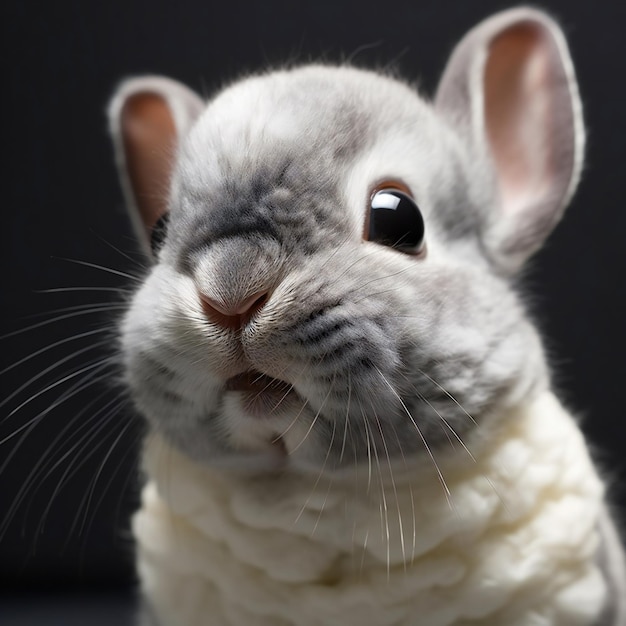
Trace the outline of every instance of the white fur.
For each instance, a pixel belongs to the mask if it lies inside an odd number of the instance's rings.
[[[133,526],[138,545],[139,567],[143,589],[162,619],[163,626],[239,626],[406,625],[573,626],[593,623],[601,613],[607,589],[593,558],[598,546],[597,520],[602,507],[603,488],[591,462],[579,427],[547,391],[531,404],[506,416],[494,437],[472,443],[475,461],[458,451],[436,458],[450,493],[446,493],[431,465],[423,464],[394,473],[393,483],[382,468],[374,468],[370,490],[356,483],[368,476],[309,479],[290,475],[251,479],[224,474],[193,463],[155,435],[148,441],[144,460],[148,479]]]

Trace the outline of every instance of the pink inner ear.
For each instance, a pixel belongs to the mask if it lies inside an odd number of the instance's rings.
[[[554,155],[555,147],[551,144],[554,137],[553,121],[555,113],[554,90],[556,77],[552,76],[551,49],[550,42],[540,28],[531,23],[520,23],[506,30],[494,39],[491,43],[484,74],[485,112],[485,123],[493,158],[498,172],[503,208],[507,214],[514,213],[530,205],[538,199],[549,195],[555,181]],[[570,107],[569,98],[566,105]]]
[[[176,129],[173,117],[168,104],[162,96],[149,92],[142,92],[129,97],[124,104],[121,114],[121,126],[127,171],[131,184],[136,205],[146,229],[149,234],[155,224],[167,209],[167,201],[173,158],[172,153],[176,143]]]

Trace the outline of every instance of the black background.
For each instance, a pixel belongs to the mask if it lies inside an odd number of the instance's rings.
[[[122,294],[111,290],[43,293],[39,290],[71,287],[128,288],[143,271],[123,208],[106,131],[105,106],[118,80],[131,74],[158,73],[178,78],[206,95],[244,73],[291,61],[352,59],[357,66],[394,66],[410,80],[419,77],[423,91],[431,94],[453,44],[476,22],[509,3],[465,0],[350,2],[323,0],[305,5],[271,0],[256,3],[176,2],[3,2],[2,17],[4,114],[2,128],[2,287],[2,332],[10,333],[62,314],[50,311],[93,304],[103,311],[67,310],[71,317],[0,340],[1,370],[53,343],[101,328],[116,318]],[[142,426],[129,410],[116,406],[122,397],[115,385],[114,368],[107,369],[102,380],[42,414],[80,379],[78,375],[42,393],[59,379],[112,354],[113,336],[95,333],[51,348],[0,375],[2,399],[14,394],[0,409],[0,576],[3,589],[127,586],[133,581],[128,519],[137,495],[136,454]],[[536,319],[546,335],[557,384],[565,401],[583,416],[585,429],[614,479],[616,496],[624,508],[626,491],[619,485],[626,473],[625,373],[626,267],[626,112],[624,11],[620,2],[554,1],[542,4],[563,23],[577,69],[589,133],[586,169],[581,187],[562,224],[531,265],[525,283]],[[22,385],[76,350],[84,351],[18,391]]]

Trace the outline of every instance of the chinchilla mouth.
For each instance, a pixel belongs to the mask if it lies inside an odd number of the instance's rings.
[[[226,390],[231,391],[254,392],[260,393],[267,392],[278,392],[287,393],[292,390],[292,385],[285,381],[273,378],[256,370],[250,370],[232,377],[225,381],[225,386]]]

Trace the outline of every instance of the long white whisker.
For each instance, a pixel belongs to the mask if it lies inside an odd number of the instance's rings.
[[[340,455],[338,463],[341,465],[343,460],[345,449],[347,437],[347,433],[349,421],[350,406],[351,400],[351,383],[350,374],[348,370],[348,396],[346,406],[346,411],[342,444]]]
[[[324,406],[329,397],[332,390],[332,385],[331,385],[319,409],[316,413],[307,431],[301,441],[297,444],[298,445],[289,452],[290,455],[294,453],[298,450],[308,437],[312,430],[316,422],[319,417]]]
[[[355,260],[346,267],[344,269],[342,273],[337,276],[334,280],[329,286],[331,287],[335,285],[342,278],[357,264],[374,255],[376,251],[372,251],[361,255]],[[338,247],[331,257],[339,251],[340,247]]]
[[[359,398],[359,406],[365,429],[365,433],[367,449],[368,465],[368,479],[366,492],[369,494],[371,486],[372,472],[371,444],[370,434],[364,409]]]
[[[60,257],[54,257],[54,258],[79,265],[96,269],[106,272],[129,279],[135,282],[140,282],[141,278],[137,276],[93,263],[68,258]]]
[[[103,305],[99,307],[92,307],[87,310],[76,311],[62,315],[30,325],[30,326],[14,331],[8,333],[0,336],[0,340],[2,340],[45,326],[64,320],[80,316],[104,312],[102,311],[113,310],[113,306],[109,304],[110,305]],[[121,309],[123,305],[119,304],[119,308]]]
[[[451,498],[451,493],[443,476],[430,447],[426,441],[422,432],[414,418],[397,392],[387,380],[383,373],[377,368],[376,368],[382,379],[389,388],[400,403],[402,407],[414,426],[432,462],[444,490],[445,495],[449,505],[452,510],[455,510],[450,498]]]
[[[419,393],[418,392],[418,397],[423,401],[436,413],[439,418],[447,427],[454,436],[458,441],[474,463],[477,462],[474,456],[462,440],[454,428],[450,424],[432,404],[426,397]]]
[[[98,417],[100,423],[83,435],[72,447],[73,451],[82,444],[86,445],[93,441],[101,431],[120,410],[129,403],[127,399],[121,399],[115,398],[96,413],[94,417]],[[68,481],[76,474],[92,454],[91,449],[88,455],[73,469],[69,468],[70,470],[66,476]]]
[[[377,423],[386,457],[393,491],[395,497],[397,508],[399,529],[401,545],[401,549],[403,561],[403,565],[406,571],[406,558],[404,533],[402,517],[396,484],[393,474],[393,470],[387,444],[384,435],[381,422],[377,414],[375,414],[376,423]],[[389,557],[388,559],[388,577],[389,575]],[[389,556],[389,546],[388,548],[388,558]]]
[[[46,368],[31,378],[3,400],[0,404],[1,408],[25,389],[48,373],[56,369],[63,364],[79,355],[109,343],[108,341],[101,341],[76,351],[69,355],[57,361],[52,365]],[[61,379],[32,396],[10,412],[3,420],[10,417],[34,399],[65,381],[67,379]]]
[[[388,507],[378,450],[375,441],[372,431],[364,412],[364,423],[366,428],[370,433],[378,474],[381,499],[381,531],[386,542],[386,556],[387,574],[388,580],[390,575],[390,537],[389,522]],[[361,404],[361,408],[363,412],[363,408]]]
[[[83,409],[59,432],[29,473],[15,497],[7,515],[9,518],[10,511],[19,507],[35,480],[39,483],[32,495],[34,496],[50,475],[74,450],[81,442],[82,438],[69,449],[47,472],[45,476],[41,477],[40,472],[46,471],[47,467],[50,463],[48,457],[65,434],[87,410],[101,399],[110,390],[105,390],[94,399]],[[102,410],[99,410],[86,421],[80,424],[77,431],[86,426],[100,414]],[[118,399],[114,399],[102,408],[105,409]],[[75,432],[70,435],[68,439],[77,433]]]
[[[308,405],[308,399],[305,398],[301,408],[285,429],[271,441],[275,443],[285,436],[288,432],[295,424],[307,405]],[[302,375],[302,374],[308,363],[303,366],[303,367],[298,376]]]
[[[441,421],[454,436],[472,460],[473,462],[477,462],[474,456],[463,441],[456,431],[449,422],[429,400],[408,379],[407,380],[420,400],[426,403],[437,415]],[[462,409],[464,413],[470,417],[475,425],[476,423],[473,419],[453,397],[440,385],[433,379],[422,371],[418,369],[419,372],[425,376],[440,388],[449,397],[453,400],[458,407]],[[444,431],[452,447],[453,443],[449,436],[448,431],[444,430]]]
[[[96,427],[91,429],[74,444],[55,465],[58,466],[73,451],[79,446],[88,447],[88,453],[81,458],[80,454],[75,455],[61,476],[49,499],[38,526],[36,534],[40,534],[44,526],[48,515],[58,494],[63,488],[79,470],[98,450],[106,441],[109,433],[105,433],[104,437],[97,441],[95,445],[90,445],[107,426],[125,402],[115,399],[112,403],[107,403],[106,408],[114,403],[114,407],[107,411],[100,420]],[[97,415],[104,411],[98,411]]]
[[[120,301],[113,301],[111,302],[95,302],[77,305],[72,305],[44,311],[30,315],[25,316],[20,319],[30,319],[39,318],[60,313],[66,313],[78,311],[83,311],[96,312],[110,310],[118,310],[126,305]],[[31,327],[22,330],[33,329]]]
[[[411,564],[413,563],[415,558],[416,540],[417,531],[414,496],[412,484],[409,480],[408,487],[409,485],[409,494],[411,502],[412,522],[412,541]],[[408,470],[409,466],[407,462],[401,442],[399,438],[397,430],[392,424],[394,433],[403,462],[405,469]]]
[[[17,411],[37,397],[47,392],[61,384],[94,368],[102,369],[109,364],[109,359],[107,358],[88,365],[66,376],[33,395],[8,415],[9,418]],[[45,415],[62,402],[57,401],[40,413],[15,429],[13,433],[0,440],[0,445],[2,445],[33,424],[37,423]],[[0,473],[3,471],[0,467]],[[93,384],[92,380],[89,384]]]
[[[136,436],[131,442],[126,451],[120,458],[118,464],[111,473],[107,482],[100,491],[100,495],[93,508],[92,520],[85,534],[88,535],[94,520],[96,519],[96,514],[100,507],[113,481],[123,466],[123,464],[130,454],[133,453],[140,438],[140,436]],[[130,481],[132,479],[133,473],[129,472],[120,491],[120,498],[118,502],[117,513],[115,517],[117,527],[119,524],[119,516],[122,497],[127,488]]]
[[[276,443],[287,434],[292,427],[293,427],[308,404],[308,399],[304,399],[301,408],[286,428],[272,440],[272,443]]]
[[[93,498],[93,497],[97,483],[108,460],[119,442],[133,422],[128,421],[124,426],[111,445],[100,465],[91,483],[91,486],[85,506],[85,514],[79,530],[79,535],[83,532],[87,518],[89,507]],[[79,509],[82,508],[82,503]]]
[[[105,328],[100,328],[72,336],[55,342],[45,347],[40,349],[29,355],[17,361],[16,362],[0,371],[0,375],[1,375],[38,356],[58,346],[72,341],[104,332],[109,332],[109,329]]]
[[[64,287],[45,289],[41,289],[33,290],[34,293],[41,294],[77,292],[111,292],[115,293],[128,294],[132,293],[132,290],[121,287],[110,287],[98,286],[94,287],[90,286],[75,286],[71,287]]]
[[[370,529],[367,527],[365,537],[363,543],[363,547],[361,556],[361,560],[359,572],[359,575],[362,575],[364,565],[365,557],[367,551],[367,547],[369,536]]]
[[[127,254],[98,234],[95,235],[106,245],[115,251],[135,265],[141,269],[146,270],[145,264],[141,262],[138,258],[134,258]]]
[[[334,473],[329,482],[324,499],[317,518],[313,528],[311,532],[311,538],[315,533],[318,526],[327,503],[328,498],[333,483]],[[336,421],[333,421],[333,429],[330,442],[327,451],[322,467],[320,471],[320,477],[323,473],[325,468],[328,461],[329,455],[333,445],[335,436],[336,428]]]
[[[294,521],[294,525],[297,524],[302,515],[315,492],[316,489],[323,474],[326,464],[328,460],[333,441],[332,438],[323,463],[316,480],[308,497]],[[333,386],[331,383],[328,392],[308,431],[304,438],[297,447],[299,447],[307,437],[321,412],[324,405],[332,390]],[[335,429],[333,426],[333,440]],[[315,527],[317,527],[316,523]]]
[[[419,373],[427,378],[434,384],[456,404],[472,422],[474,425],[478,426],[478,424],[472,415],[466,411],[466,410],[456,399],[451,393],[442,386],[434,379],[425,372],[419,368],[416,369]]]
[[[364,283],[359,284],[358,289],[353,290],[349,292],[351,294],[357,291],[362,291],[364,287],[374,283],[382,280],[386,280],[400,275],[412,268],[409,266],[395,272],[374,278]],[[396,286],[394,289],[386,290],[372,294],[368,293],[364,298],[368,298],[372,295],[376,295],[379,293],[385,293],[389,291],[395,291],[400,288]],[[359,303],[362,299],[360,300],[356,300],[355,303]]]
[[[55,408],[61,404],[90,386],[100,381],[100,378],[95,378],[104,367],[104,366],[91,372],[83,379],[71,387],[55,402],[25,424],[25,430],[16,444],[11,449],[4,459],[0,469],[1,476],[28,436],[42,419]],[[8,524],[11,520],[14,513],[26,494],[21,494],[28,484],[28,478],[26,482],[22,487],[14,499],[9,511],[0,527],[0,540]],[[24,430],[21,426],[20,431]]]

